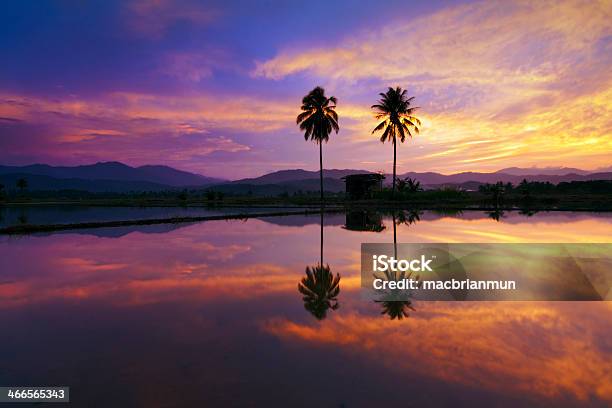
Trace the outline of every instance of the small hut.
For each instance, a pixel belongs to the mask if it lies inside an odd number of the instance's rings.
[[[382,184],[385,177],[384,175],[375,173],[367,173],[365,174],[355,174],[346,176],[342,178],[345,182],[346,194],[349,199],[354,200],[372,198],[374,193],[382,190]]]

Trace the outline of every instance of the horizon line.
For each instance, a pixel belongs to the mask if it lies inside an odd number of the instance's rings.
[[[239,178],[226,178],[215,176],[211,176],[188,170],[187,170],[164,164],[154,164],[132,165],[116,160],[110,160],[108,161],[96,161],[95,163],[67,165],[69,164],[49,164],[40,162],[28,164],[4,164],[0,163],[0,166],[11,167],[23,167],[39,165],[53,167],[67,167],[71,168],[101,164],[119,164],[131,168],[136,169],[149,166],[166,167],[175,170],[207,178],[212,178],[229,181],[235,181],[262,177],[267,175],[284,171],[305,171],[318,173],[320,169],[310,170],[303,168],[290,168],[268,171],[258,175]],[[612,163],[610,166],[591,169],[580,168],[576,167],[557,166],[537,167],[538,166],[524,167],[514,166],[501,168],[493,171],[485,171],[469,170],[445,173],[433,170],[419,171],[410,170],[402,172],[398,172],[398,175],[409,173],[434,173],[446,176],[456,175],[466,173],[494,174],[502,172],[502,170],[513,169],[529,170],[532,169],[536,171],[571,169],[590,173],[607,172],[612,171]],[[366,173],[382,173],[377,171],[355,168],[324,168],[323,171],[360,171]],[[391,172],[384,171],[382,174],[391,174]],[[540,175],[536,173],[525,174],[528,175]],[[565,174],[573,174],[571,172]]]

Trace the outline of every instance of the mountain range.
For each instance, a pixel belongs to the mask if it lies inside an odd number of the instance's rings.
[[[208,177],[197,174],[179,170],[164,165],[148,165],[137,167],[132,167],[119,162],[100,162],[95,164],[69,167],[65,166],[53,166],[42,164],[36,164],[25,166],[0,166],[0,175],[19,173],[46,176],[61,179],[111,180],[132,181],[146,181],[169,186],[192,186],[219,183],[227,180]]]
[[[409,172],[397,175],[398,178],[412,178],[418,180],[424,188],[438,188],[446,186],[457,186],[470,190],[477,189],[480,184],[500,182],[518,184],[524,179],[530,181],[549,182],[556,184],[563,182],[591,180],[612,180],[612,171],[590,172],[585,170],[569,168],[550,168],[540,169],[536,168],[528,169],[514,167],[490,173],[472,172],[463,172],[449,175],[433,172]],[[238,190],[238,186],[251,189],[256,189],[260,186],[285,186],[289,193],[296,190],[308,191],[319,190],[319,171],[295,170],[283,170],[271,173],[255,178],[249,178],[235,181],[214,187],[230,192]],[[337,192],[344,191],[344,182],[340,179],[347,175],[361,173],[372,173],[368,171],[348,169],[332,169],[324,171],[324,183],[326,191]],[[385,174],[387,184],[391,183],[392,175]],[[530,172],[542,170],[544,174]]]
[[[205,176],[160,165],[150,165],[134,167],[117,162],[101,162],[96,164],[77,166],[53,166],[42,164],[36,164],[24,166],[0,166],[0,183],[13,190],[18,178],[27,178],[29,190],[78,190],[99,192],[159,191],[204,188],[209,188],[235,194],[274,195],[286,192],[290,194],[299,191],[319,191],[319,172],[299,169],[283,170],[270,173],[257,177],[232,181]],[[444,186],[460,186],[467,189],[475,189],[479,184],[499,182],[518,184],[523,180],[557,183],[567,181],[600,180],[612,180],[612,168],[606,168],[596,172],[572,168],[526,168],[510,167],[492,173],[466,172],[447,175],[434,172],[409,172],[397,175],[402,178],[408,177],[418,180],[426,188],[434,188]],[[325,191],[338,192],[345,190],[342,177],[352,174],[371,172],[355,169],[330,169],[324,171]],[[386,175],[386,182],[390,183],[391,175]]]

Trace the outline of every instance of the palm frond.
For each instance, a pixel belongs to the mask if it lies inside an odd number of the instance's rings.
[[[340,274],[333,275],[328,265],[324,266],[319,264],[313,267],[306,267],[306,276],[304,276],[298,285],[298,291],[303,295],[304,307],[308,311],[319,320],[324,319],[328,309],[336,310],[340,307],[337,298],[340,292]]]
[[[376,133],[378,131],[382,130],[386,124],[388,122],[385,120],[380,123],[373,129],[372,134]]]
[[[338,116],[334,109],[336,108],[337,98],[333,96],[329,97],[325,97],[325,91],[322,87],[317,86],[304,97],[303,96],[301,110],[304,111],[297,116],[296,122],[304,133],[305,140],[312,140],[318,143],[329,140],[329,135],[332,131],[339,132]]]
[[[299,114],[296,119],[296,124],[299,124],[310,116],[312,115],[312,111],[308,110]]]
[[[407,91],[398,86],[394,88],[389,87],[386,93],[380,93],[381,98],[378,102],[370,107],[375,111],[375,116],[377,120],[386,119],[377,125],[372,132],[373,134],[379,131],[385,130],[380,139],[383,142],[390,140],[394,143],[399,136],[400,142],[404,142],[407,135],[412,138],[412,132],[419,133],[417,125],[421,126],[421,122],[411,114],[418,108],[410,106],[415,97],[407,97]]]
[[[405,131],[408,129],[402,124],[404,123],[400,123],[399,126],[396,126],[397,129],[400,137],[400,142],[402,142],[402,144],[405,140]]]

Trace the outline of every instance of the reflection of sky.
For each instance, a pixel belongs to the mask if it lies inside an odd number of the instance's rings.
[[[304,3],[277,1],[262,4],[227,1],[135,0],[81,3],[12,1],[3,3],[0,18],[0,45],[3,53],[0,68],[0,161],[12,164],[39,162],[77,164],[101,160],[120,160],[131,164],[162,163],[215,176],[241,177],[289,167],[316,168],[314,147],[303,142],[293,121],[302,95],[319,83],[338,98],[342,131],[327,145],[326,166],[340,168],[389,169],[391,153],[369,134],[374,123],[369,108],[386,85],[403,85],[415,96],[424,122],[423,134],[399,151],[399,170],[435,170],[445,172],[464,170],[492,170],[507,166],[555,165],[590,167],[608,166],[611,148],[610,97],[611,88],[609,6],[604,2],[471,2],[449,1],[423,2],[318,2]]]
[[[509,406],[532,404],[571,406],[612,402],[612,356],[610,304],[605,302],[579,303],[516,302],[512,303],[467,303],[419,302],[409,318],[397,322],[380,315],[380,306],[363,301],[359,295],[359,247],[361,242],[388,242],[393,238],[391,225],[381,234],[349,231],[336,224],[325,228],[325,262],[341,275],[340,310],[329,312],[326,320],[317,323],[303,308],[297,286],[306,266],[316,264],[319,258],[319,225],[280,225],[269,220],[205,222],[158,234],[133,233],[114,239],[72,233],[0,240],[0,325],[12,328],[2,334],[0,353],[3,364],[0,382],[48,383],[50,378],[82,390],[80,399],[97,394],[93,385],[103,384],[117,392],[132,387],[126,395],[144,404],[158,398],[178,398],[195,404],[204,393],[210,401],[271,401],[272,385],[281,381],[287,388],[281,392],[286,401],[324,402],[403,402],[409,390],[416,405],[449,404],[456,397],[468,404],[507,401]],[[484,219],[439,218],[398,227],[398,242],[447,241],[482,242],[482,235],[471,235],[472,227],[488,233],[488,242],[559,242],[606,242],[611,221],[606,217],[586,216],[555,222],[537,214],[531,218],[513,218],[513,224]],[[242,387],[250,393],[235,396],[227,390]],[[304,384],[321,392],[302,396]],[[51,355],[45,352],[51,344],[57,351]],[[27,352],[29,360],[17,360]],[[175,397],[177,387],[185,392]],[[89,373],[85,382],[81,373]]]

